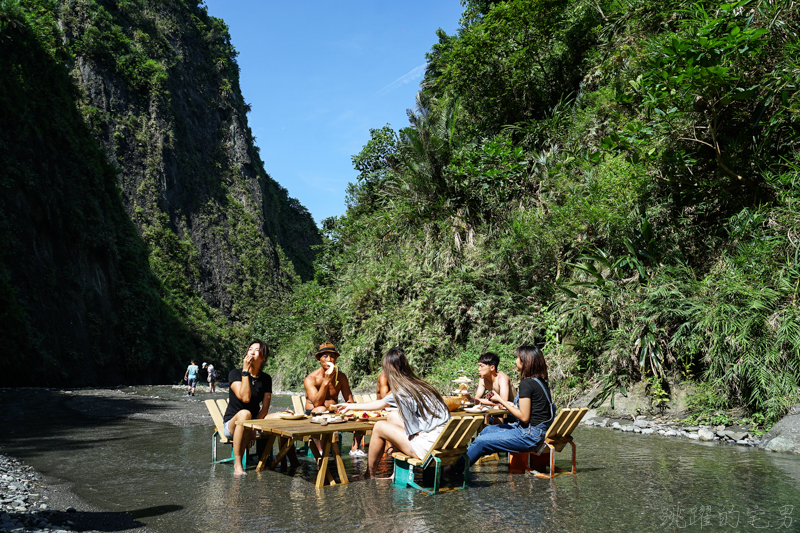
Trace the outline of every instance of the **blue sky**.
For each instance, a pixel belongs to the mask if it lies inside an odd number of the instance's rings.
[[[369,129],[381,127],[388,123],[396,130],[408,125],[405,110],[414,106],[414,96],[424,73],[425,55],[437,41],[435,30],[440,27],[450,34],[455,33],[463,9],[458,0],[412,1],[348,1],[206,0],[209,14],[221,18],[228,24],[233,43],[239,52],[240,82],[245,101],[253,105],[248,119],[268,173],[309,209],[318,225],[324,218],[345,213],[345,187],[357,177],[350,158],[369,140]]]

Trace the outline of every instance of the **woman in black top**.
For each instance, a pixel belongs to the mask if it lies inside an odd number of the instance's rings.
[[[234,475],[240,475],[244,474],[242,461],[245,450],[249,447],[253,439],[253,433],[250,429],[234,423],[240,421],[266,418],[270,407],[272,390],[272,381],[270,376],[261,370],[269,353],[267,344],[257,339],[249,344],[241,369],[233,369],[229,374],[229,397],[228,406],[223,418],[223,434],[233,441],[234,463]]]
[[[467,453],[472,465],[482,456],[498,452],[528,452],[540,444],[555,416],[555,407],[549,390],[547,368],[544,356],[538,348],[533,346],[521,346],[516,351],[516,366],[521,375],[521,380],[516,398],[513,403],[501,398],[497,395],[493,398],[519,420],[513,423],[487,426],[469,447]]]

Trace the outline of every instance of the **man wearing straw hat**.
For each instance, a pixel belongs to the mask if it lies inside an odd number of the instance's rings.
[[[320,367],[308,375],[304,381],[306,400],[305,415],[327,412],[329,406],[337,404],[340,392],[346,402],[354,402],[353,396],[346,375],[338,370],[336,366],[336,361],[340,355],[333,344],[329,342],[321,344],[315,356],[320,363]],[[367,454],[358,448],[363,436],[356,433],[350,455],[364,456]]]

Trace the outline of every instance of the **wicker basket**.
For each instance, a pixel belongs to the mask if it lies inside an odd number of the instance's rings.
[[[445,396],[443,398],[447,406],[450,411],[455,411],[461,408],[462,404],[462,398],[460,397]]]

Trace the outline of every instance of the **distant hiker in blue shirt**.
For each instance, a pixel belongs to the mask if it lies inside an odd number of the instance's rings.
[[[191,360],[191,364],[187,368],[184,378],[184,381],[187,381],[188,385],[188,390],[187,394],[191,396],[195,396],[195,390],[197,382],[197,377],[199,369],[197,365],[195,360]]]

